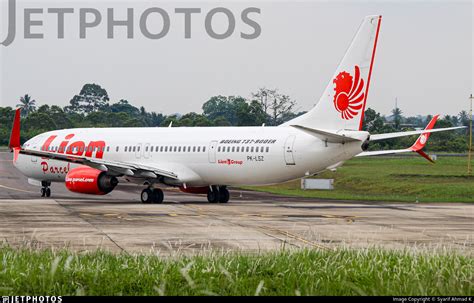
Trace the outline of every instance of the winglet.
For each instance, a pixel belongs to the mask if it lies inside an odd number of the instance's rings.
[[[15,113],[10,139],[9,146],[10,149],[13,150],[16,148],[20,148],[21,147],[20,140],[20,130],[21,126],[20,123],[20,119],[21,109],[17,109]]]
[[[425,146],[431,134],[432,133],[422,133],[417,140],[409,149],[415,152],[416,152],[429,161],[433,163],[435,162],[424,152],[422,150]],[[439,115],[435,115],[426,127],[425,130],[432,130],[437,121],[439,117]]]

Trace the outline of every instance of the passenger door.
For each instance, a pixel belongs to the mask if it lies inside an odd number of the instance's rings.
[[[215,163],[216,161],[216,152],[218,141],[212,141],[209,146],[208,156],[209,158],[209,162],[211,163]]]
[[[287,165],[295,165],[294,152],[294,145],[296,137],[295,135],[288,137],[285,143],[284,150],[284,156],[286,164]]]

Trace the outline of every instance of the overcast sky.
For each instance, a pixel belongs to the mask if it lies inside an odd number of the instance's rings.
[[[383,18],[367,106],[387,115],[394,106],[396,96],[399,106],[406,115],[425,114],[455,114],[468,107],[468,95],[473,92],[473,6],[471,1],[277,1],[164,2],[160,1],[27,1],[17,0],[18,29],[16,40],[8,47],[0,46],[0,106],[14,106],[22,95],[29,93],[40,104],[54,104],[65,106],[85,83],[98,83],[107,90],[112,102],[126,99],[138,106],[144,106],[149,110],[168,114],[172,113],[201,112],[201,105],[213,95],[239,95],[247,97],[260,87],[275,88],[297,100],[299,110],[309,110],[318,100],[365,15],[382,14]],[[128,40],[124,29],[117,29],[115,40],[106,39],[106,9],[114,6],[116,18],[125,18],[127,6],[135,9],[136,20],[147,7],[163,7],[171,16],[171,29],[167,36],[159,40],[150,40],[143,37],[135,19],[135,39]],[[57,40],[57,16],[45,14],[34,17],[44,21],[43,27],[34,28],[32,32],[43,32],[46,38],[42,40],[23,39],[23,11],[24,7],[72,7],[76,9],[74,14],[66,16],[65,40]],[[207,35],[204,25],[205,16],[210,9],[220,6],[230,9],[236,17],[236,32],[226,40],[214,40]],[[101,25],[88,31],[86,40],[79,39],[79,7],[94,7],[101,11],[103,19]],[[262,32],[259,38],[252,40],[240,39],[240,32],[253,32],[240,18],[240,12],[247,7],[261,8],[261,15],[251,15],[261,26]],[[173,12],[178,7],[199,7],[203,12],[192,17],[192,39],[184,39],[184,17]],[[0,0],[2,9],[0,41],[6,38],[6,0]],[[214,24],[216,32],[223,32],[227,24],[223,18],[216,17]],[[161,22],[152,19],[149,27],[160,26]]]

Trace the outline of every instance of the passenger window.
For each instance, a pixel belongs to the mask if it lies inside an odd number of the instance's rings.
[[[239,145],[236,149],[236,152],[240,152],[240,148]]]
[[[145,148],[145,152],[148,152],[149,147],[147,145]]]
[[[178,152],[181,152],[181,146],[178,147]]]
[[[219,153],[221,151],[221,147],[219,145],[218,150]]]
[[[203,147],[203,152],[206,152],[206,147]]]
[[[197,152],[200,152],[200,149],[202,148],[198,147],[197,150]]]
[[[249,146],[246,147],[246,151],[248,154],[249,150]]]
[[[164,151],[164,147],[162,145],[160,148],[160,152],[163,152]]]
[[[136,146],[133,147],[133,152],[136,152]]]
[[[116,152],[119,152],[119,146],[116,147]]]
[[[197,147],[193,146],[193,152],[196,152],[196,148]]]
[[[254,151],[254,147],[252,145],[251,149],[251,153],[255,152]]]
[[[235,147],[233,145],[232,150],[232,152],[235,152]]]
[[[266,153],[269,153],[269,147],[266,147]]]

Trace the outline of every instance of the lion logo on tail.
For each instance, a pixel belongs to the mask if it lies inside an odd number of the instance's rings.
[[[365,82],[360,76],[360,68],[356,64],[355,68],[354,77],[349,73],[345,71],[339,73],[333,81],[335,85],[334,105],[337,111],[341,113],[341,117],[346,120],[350,120],[357,116],[363,106],[365,94],[363,90]]]

